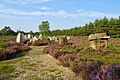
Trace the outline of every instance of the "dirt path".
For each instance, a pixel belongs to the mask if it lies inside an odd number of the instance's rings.
[[[75,75],[75,73],[70,69],[66,67],[63,67],[60,62],[48,54],[43,54],[43,48],[41,47],[30,47],[33,49],[29,51],[17,64],[17,66],[15,74],[18,74],[18,77],[14,80],[81,80],[81,78],[79,76]]]

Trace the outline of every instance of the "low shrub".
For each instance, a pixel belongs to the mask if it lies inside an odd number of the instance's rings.
[[[17,54],[24,51],[28,51],[30,48],[29,47],[24,45],[25,44],[19,44],[13,41],[9,41],[8,43],[7,41],[7,45],[10,45],[4,50],[0,50],[0,61],[14,58]],[[10,40],[11,40],[11,39],[10,38]]]
[[[101,65],[100,69],[97,73],[97,74],[93,76],[92,74],[89,79],[92,80],[119,80],[120,78],[120,65],[118,64],[113,64],[109,65]]]
[[[38,40],[34,42],[31,43],[32,46],[42,46],[50,44],[50,43],[49,39],[45,38],[42,40]]]

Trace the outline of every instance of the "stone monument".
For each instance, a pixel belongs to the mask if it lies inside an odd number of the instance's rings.
[[[19,43],[23,43],[23,35],[24,34],[20,33],[17,35],[16,42]]]
[[[88,40],[89,40],[89,44],[91,44],[88,46],[94,49],[102,49],[107,48],[108,42],[108,38],[109,40],[110,36],[107,36],[106,33],[97,33],[93,34],[90,34]]]
[[[66,36],[61,36],[63,37],[59,37],[59,44],[63,45],[67,44],[68,41],[67,40]]]

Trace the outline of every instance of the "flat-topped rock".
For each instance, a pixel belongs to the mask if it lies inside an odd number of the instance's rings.
[[[106,33],[97,33],[93,34],[90,34],[88,40],[92,40],[99,39],[109,39],[110,37],[111,36],[107,36]]]
[[[107,48],[108,42],[108,38],[109,40],[110,36],[107,36],[106,33],[97,33],[93,34],[90,34],[88,38],[89,42],[90,45],[88,46],[94,49],[102,49]]]

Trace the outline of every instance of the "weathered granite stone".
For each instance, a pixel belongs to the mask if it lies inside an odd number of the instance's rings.
[[[67,44],[68,41],[67,40],[66,36],[61,36],[63,37],[59,37],[59,44],[63,45]]]
[[[108,42],[108,38],[109,40],[110,36],[107,36],[106,33],[97,33],[93,34],[90,34],[88,39],[89,41],[90,46],[88,47],[92,47],[94,49],[102,49],[107,48]]]
[[[23,35],[24,34],[20,33],[17,35],[16,42],[19,43],[23,43]]]

